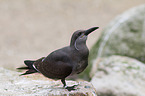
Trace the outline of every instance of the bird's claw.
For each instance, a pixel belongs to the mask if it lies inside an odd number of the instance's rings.
[[[65,90],[66,89],[69,91],[76,90],[75,87],[79,85],[74,85],[72,86],[65,86]]]

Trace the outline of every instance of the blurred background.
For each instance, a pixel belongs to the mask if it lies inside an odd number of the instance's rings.
[[[103,28],[114,18],[118,15],[131,8],[145,3],[145,0],[0,0],[0,34],[1,32],[0,39],[0,62],[1,60],[0,66],[13,70],[17,67],[22,66],[25,59],[37,59],[43,56],[47,56],[51,52],[59,48],[69,45],[70,39],[74,31],[82,29],[87,29],[91,27],[96,26],[100,27],[99,30],[91,34],[88,39],[87,44],[89,48],[94,44],[100,35]]]

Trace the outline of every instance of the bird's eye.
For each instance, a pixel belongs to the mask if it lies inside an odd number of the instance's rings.
[[[82,34],[80,33],[77,35],[80,36]]]

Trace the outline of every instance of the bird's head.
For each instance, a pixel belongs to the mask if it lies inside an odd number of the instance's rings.
[[[76,47],[76,42],[78,46],[79,43],[80,44],[85,44],[87,39],[87,37],[90,33],[99,28],[100,27],[93,27],[87,30],[78,30],[73,33],[71,40],[70,46],[75,46]],[[76,48],[76,49],[77,49],[78,48]]]

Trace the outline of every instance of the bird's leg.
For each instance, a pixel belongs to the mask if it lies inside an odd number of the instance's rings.
[[[66,88],[67,86],[66,85],[65,78],[63,79],[61,79],[62,84],[63,82],[63,87]]]
[[[73,88],[76,88],[74,87],[78,85],[74,85],[70,87],[69,87],[66,85],[65,78],[60,80],[62,81],[60,82],[62,82],[64,86],[63,87],[69,91],[73,90],[77,90]]]

